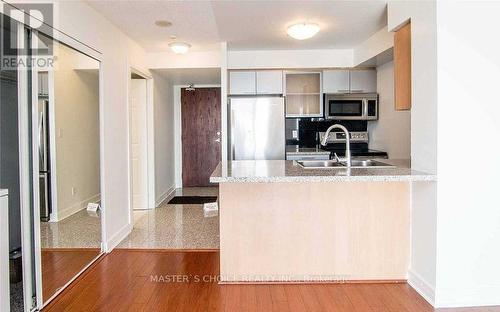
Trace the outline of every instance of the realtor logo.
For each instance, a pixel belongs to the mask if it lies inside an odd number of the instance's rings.
[[[16,3],[12,6],[7,4],[3,4],[3,9],[4,15],[1,15],[0,48],[0,53],[1,61],[0,66],[3,70],[14,69],[32,68],[34,67],[47,69],[52,67],[53,59],[53,32],[52,28],[54,15],[53,4],[49,3]],[[29,31],[30,35],[29,39],[25,28],[18,26],[24,24]],[[24,31],[24,37],[19,33]]]

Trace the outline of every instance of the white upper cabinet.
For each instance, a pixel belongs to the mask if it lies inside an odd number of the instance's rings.
[[[283,72],[280,70],[268,70],[264,71],[256,71],[256,94],[283,94]]]
[[[376,70],[370,69],[365,70],[350,70],[350,93],[377,93],[377,79]]]
[[[234,95],[243,95],[256,94],[256,71],[232,71],[229,73],[230,87],[229,94]]]
[[[349,93],[350,88],[349,87],[349,70],[325,70],[323,73],[323,93]]]

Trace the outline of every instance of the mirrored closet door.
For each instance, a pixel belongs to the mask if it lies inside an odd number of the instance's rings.
[[[34,33],[32,37],[34,47],[47,47],[53,54],[53,63],[45,67],[38,68],[32,72],[33,90],[32,101],[33,109],[37,111],[37,118],[33,122],[36,134],[36,150],[38,169],[34,174],[38,177],[39,188],[39,199],[35,207],[38,216],[35,221],[35,231],[38,237],[38,275],[41,280],[38,284],[43,304],[48,302],[101,254],[100,159],[99,102],[99,73],[100,63],[91,57],[47,36]]]

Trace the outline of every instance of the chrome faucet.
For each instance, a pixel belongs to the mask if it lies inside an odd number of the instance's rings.
[[[339,158],[335,153],[335,156],[336,160],[340,162],[345,161],[347,166],[347,167],[351,167],[351,162],[350,141],[350,135],[348,130],[343,126],[339,124],[335,124],[331,126],[330,126],[325,133],[321,143],[322,146],[326,146],[327,142],[330,132],[334,129],[339,129],[343,131],[345,135],[346,139],[346,144],[345,157]]]

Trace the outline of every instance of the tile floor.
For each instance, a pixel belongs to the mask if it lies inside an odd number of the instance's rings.
[[[218,215],[212,216],[204,216],[203,205],[173,205],[167,204],[169,198],[158,208],[151,210],[144,210],[134,211],[134,227],[131,233],[119,244],[118,248],[184,249],[219,249],[219,222]],[[197,196],[218,196],[218,187],[201,187],[199,188],[189,188],[177,189],[174,195]]]
[[[41,234],[41,248],[100,248],[101,238],[101,227],[100,216],[95,214],[89,214],[85,209],[58,222],[41,222],[40,226]]]

